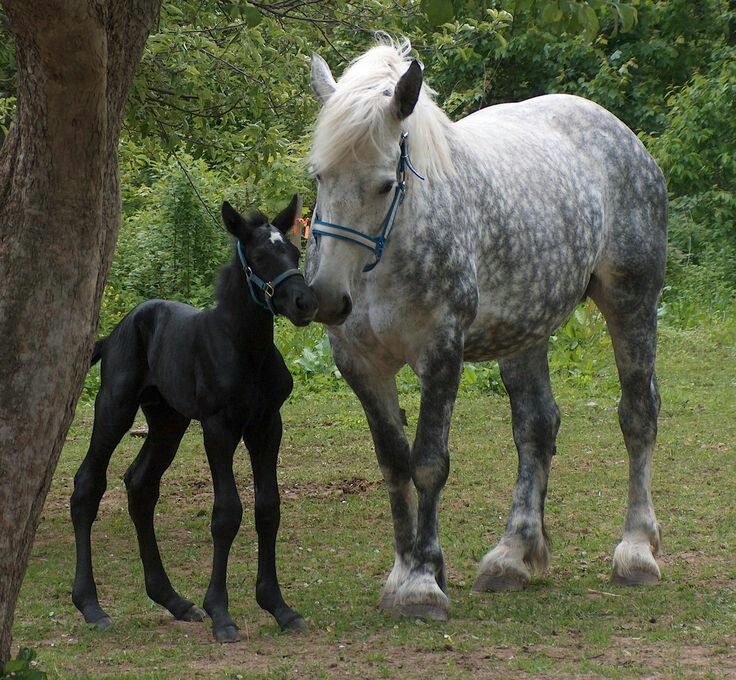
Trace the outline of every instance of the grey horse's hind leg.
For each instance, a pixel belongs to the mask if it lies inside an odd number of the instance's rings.
[[[522,590],[529,582],[531,575],[543,573],[547,569],[549,558],[548,540],[544,527],[544,505],[551,459],[555,452],[555,441],[560,422],[560,414],[551,391],[547,358],[547,342],[519,355],[498,361],[502,377],[511,401],[514,438],[519,458],[517,478],[511,510],[504,535],[496,546],[482,559],[473,589],[478,591]]]
[[[411,473],[410,448],[403,430],[395,380],[395,367],[368,365],[366,359],[341,355],[339,347],[335,346],[335,359],[343,375],[360,400],[365,412],[371,432],[377,457],[388,491],[394,527],[395,562],[384,585],[379,602],[380,608],[391,609],[394,605],[396,591],[410,573],[411,557],[415,539],[417,503]]]
[[[652,292],[637,304],[632,304],[625,296],[616,297],[600,285],[591,288],[591,296],[604,314],[612,339],[621,386],[621,399],[619,405],[619,420],[629,457],[629,480],[628,503],[622,540],[614,552],[612,578],[614,582],[631,585],[653,584],[660,580],[660,572],[654,557],[660,549],[661,528],[655,517],[650,488],[652,458],[655,446],[660,399],[654,368],[656,351],[656,293]]]

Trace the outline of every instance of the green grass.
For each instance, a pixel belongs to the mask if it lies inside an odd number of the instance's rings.
[[[256,549],[249,464],[244,450],[236,457],[236,474],[247,513],[233,549],[229,577],[231,607],[245,640],[225,647],[212,641],[208,624],[180,624],[146,598],[132,523],[128,519],[122,476],[142,441],[126,437],[111,461],[108,488],[92,538],[100,599],[116,624],[104,634],[88,629],[69,600],[74,563],[73,533],[67,511],[72,479],[88,445],[92,415],[90,406],[80,406],[48,498],[16,613],[14,644],[36,648],[42,669],[61,677],[335,677],[599,676],[612,678],[650,675],[722,677],[736,673],[736,515],[736,356],[733,321],[722,320],[705,329],[662,329],[658,370],[663,401],[653,483],[655,506],[664,530],[663,583],[651,589],[626,589],[609,583],[611,555],[621,533],[626,495],[626,458],[616,416],[616,379],[609,347],[596,331],[580,349],[561,337],[556,340],[553,379],[563,419],[549,487],[546,522],[553,541],[552,571],[521,593],[473,595],[470,590],[478,560],[501,536],[515,478],[516,456],[510,432],[510,410],[505,396],[465,385],[458,399],[451,436],[451,472],[442,502],[441,528],[453,607],[451,621],[439,624],[392,619],[375,608],[380,587],[393,562],[390,514],[363,414],[356,399],[347,389],[299,390],[284,409],[285,434],[281,452],[282,526],[279,538],[279,573],[285,596],[308,620],[311,632],[302,636],[281,636],[274,622],[254,601]],[[193,426],[165,480],[157,514],[157,528],[164,560],[173,583],[183,595],[201,602],[209,574],[211,486],[198,427]],[[407,388],[400,396],[413,434],[419,404],[417,391]],[[573,350],[593,368],[582,376],[564,368],[559,357]]]

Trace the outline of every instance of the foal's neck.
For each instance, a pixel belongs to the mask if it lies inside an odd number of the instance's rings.
[[[274,318],[271,312],[257,304],[252,298],[246,276],[236,254],[229,264],[225,265],[220,272],[215,294],[217,305],[212,310],[213,314],[224,320],[233,335],[233,340],[236,345],[241,345],[245,348],[260,347],[274,343]]]

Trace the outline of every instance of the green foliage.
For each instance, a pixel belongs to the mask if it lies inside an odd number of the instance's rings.
[[[618,385],[611,370],[613,357],[610,338],[602,315],[590,300],[576,308],[568,320],[550,339],[550,370],[558,379],[573,384],[582,389],[588,387],[594,382],[604,380],[611,391],[618,391]]]
[[[479,14],[481,18],[486,12],[508,11],[514,15],[527,15],[534,25],[541,26],[558,33],[583,33],[590,41],[600,32],[600,22],[599,15],[614,17],[613,32],[631,30],[637,19],[637,11],[633,3],[623,2],[616,0],[507,0],[499,2],[487,2],[483,0],[421,0],[421,9],[430,27],[437,28],[455,21],[475,20]]]
[[[19,651],[15,660],[11,660],[6,662],[0,673],[0,680],[45,680],[48,674],[37,668],[36,656],[36,652],[23,646]]]
[[[158,298],[179,300],[198,306],[210,305],[213,300],[213,275],[230,254],[228,237],[218,218],[221,197],[229,195],[221,178],[211,171],[202,159],[196,161],[184,153],[170,161],[150,165],[147,169],[148,183],[126,186],[124,215],[115,256],[103,301],[101,332],[109,332],[135,304],[145,299]],[[191,184],[207,202],[202,204]]]

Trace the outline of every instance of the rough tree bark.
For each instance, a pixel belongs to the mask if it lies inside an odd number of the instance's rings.
[[[159,10],[161,0],[1,0],[15,39],[18,69],[18,104],[16,120],[0,152],[0,668],[9,655],[14,609],[40,515],[86,373],[104,284],[119,229],[120,205],[117,148],[125,100],[146,39]]]

